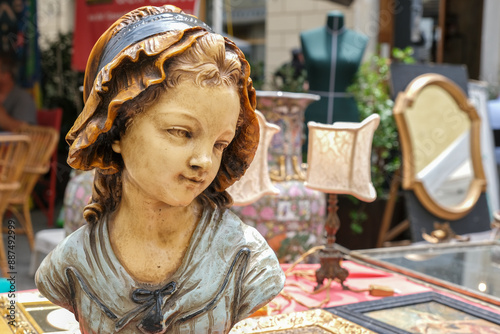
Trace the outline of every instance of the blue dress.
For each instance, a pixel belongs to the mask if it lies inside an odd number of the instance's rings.
[[[178,270],[170,277],[159,285],[144,284],[133,279],[119,262],[112,249],[105,219],[94,226],[85,225],[69,236],[49,254],[38,269],[35,280],[38,288],[43,295],[54,303],[72,311],[79,322],[82,333],[228,333],[235,323],[247,317],[274,298],[283,288],[285,278],[274,253],[259,232],[243,223],[235,214],[228,210],[206,207],[192,237],[185,256]]]

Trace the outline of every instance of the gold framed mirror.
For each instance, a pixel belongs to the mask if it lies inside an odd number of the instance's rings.
[[[482,164],[480,141],[480,120],[479,115],[462,90],[453,82],[440,74],[428,73],[419,76],[409,83],[405,91],[398,94],[393,110],[401,141],[403,174],[402,185],[403,189],[412,190],[425,209],[437,217],[447,220],[457,220],[468,214],[486,189],[486,181]]]

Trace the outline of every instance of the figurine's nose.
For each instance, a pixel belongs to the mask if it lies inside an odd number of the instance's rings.
[[[200,148],[196,150],[195,151],[191,157],[190,162],[190,167],[196,170],[199,169],[206,170],[210,168],[212,164],[212,148],[209,149],[205,148]]]

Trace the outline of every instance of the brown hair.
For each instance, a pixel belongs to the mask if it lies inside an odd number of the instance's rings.
[[[230,41],[217,34],[207,32],[201,29],[185,29],[179,37],[178,31],[165,33],[169,36],[156,36],[153,41],[142,41],[129,47],[98,73],[91,90],[86,77],[86,92],[88,96],[84,110],[67,136],[67,141],[71,145],[68,159],[68,163],[76,168],[87,170],[97,167],[91,202],[84,210],[84,217],[90,223],[95,223],[105,214],[114,211],[121,200],[121,172],[124,167],[122,157],[111,149],[111,144],[123,135],[134,116],[154,104],[160,94],[186,80],[200,86],[210,86],[223,85],[237,87],[240,98],[240,113],[235,137],[224,152],[217,176],[207,189],[200,196],[200,200],[213,202],[223,209],[231,205],[232,199],[225,190],[243,175],[253,158],[258,144],[259,134],[258,122],[255,115],[255,93],[249,75],[249,66],[240,50]],[[156,42],[154,50],[148,49],[152,42]],[[88,65],[86,75],[92,75]],[[168,47],[157,48],[162,43]],[[121,29],[127,25],[120,24]],[[93,51],[94,57],[99,53]]]
[[[10,53],[1,52],[0,55],[0,71],[3,73],[8,73],[11,75],[12,79],[15,79],[17,71],[17,67],[18,65],[14,54]]]

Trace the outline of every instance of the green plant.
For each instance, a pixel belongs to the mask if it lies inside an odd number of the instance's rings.
[[[394,102],[391,100],[389,83],[390,59],[375,55],[361,65],[352,85],[348,88],[348,92],[352,93],[356,101],[361,120],[374,113],[380,115],[380,124],[374,134],[372,149],[372,181],[377,193],[378,198],[387,199],[390,185],[394,172],[400,168],[400,149],[397,129],[392,111]],[[393,61],[408,63],[413,63],[413,48],[399,49],[395,48],[392,53]],[[360,212],[354,212],[350,213],[351,220],[351,230],[358,234],[362,232],[362,222],[368,218]]]
[[[64,137],[73,124],[83,107],[82,94],[78,88],[83,85],[83,73],[72,70],[71,66],[72,44],[72,33],[66,34],[59,34],[58,38],[50,43],[41,53],[42,82],[41,87],[43,103],[43,108],[50,108],[59,107],[63,109],[63,116],[61,128],[61,138],[59,146],[60,150],[65,151],[67,147]]]
[[[352,232],[356,234],[360,234],[363,232],[363,228],[362,223],[368,219],[368,215],[364,212],[363,207],[364,202],[358,210],[353,210],[349,212],[350,224],[350,228]],[[359,207],[360,203],[360,201],[356,198],[352,196],[349,196],[349,199],[355,204]]]
[[[263,61],[253,62],[249,60],[249,62],[251,69],[251,76],[253,83],[253,87],[257,90],[262,90],[265,81],[264,78],[264,63]]]
[[[307,79],[307,71],[304,69],[296,69],[292,63],[286,63],[277,70],[273,76],[272,89],[281,91],[292,92],[305,92],[306,83]]]

